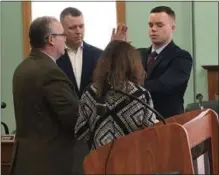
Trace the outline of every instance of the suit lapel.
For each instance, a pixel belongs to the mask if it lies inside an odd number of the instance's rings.
[[[80,90],[81,88],[80,92],[82,93],[81,89],[82,90],[87,87],[85,87],[86,85],[86,80],[87,82],[90,77],[91,76],[89,72],[89,67],[91,67],[92,63],[91,55],[89,54],[89,50],[88,46],[84,41],[83,46],[83,51],[82,60],[83,58],[82,63],[82,70],[81,77]]]
[[[61,61],[63,61],[62,63],[65,68],[64,70],[66,70],[66,74],[69,75],[69,76],[71,79],[75,87],[75,89],[78,95],[79,90],[77,85],[75,76],[71,62],[69,56],[67,52],[67,49],[65,52],[65,56],[64,54],[65,58]]]
[[[149,49],[145,48],[141,48],[137,50],[141,51],[140,52],[141,57],[142,59],[142,63],[145,69],[146,72],[147,70],[147,58],[149,51]]]
[[[172,41],[160,52],[155,61],[147,71],[147,73],[148,79],[152,74],[153,72],[159,64],[167,58],[168,59],[170,58],[167,56],[169,52],[173,47],[174,45],[173,41]],[[148,56],[150,52],[147,54],[147,58]],[[150,46],[150,50],[151,52],[151,48]]]
[[[86,74],[85,73],[87,65],[86,60],[87,60],[86,57],[87,59],[87,54],[85,46],[84,45],[82,56],[82,67],[81,78],[80,89],[82,89],[84,82],[84,81],[86,78]]]

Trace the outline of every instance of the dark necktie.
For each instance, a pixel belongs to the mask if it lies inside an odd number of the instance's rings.
[[[158,55],[156,51],[153,51],[153,52],[149,54],[147,61],[147,67],[148,67],[153,64],[157,55]]]

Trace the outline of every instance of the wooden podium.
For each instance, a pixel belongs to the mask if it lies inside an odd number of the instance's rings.
[[[219,174],[219,154],[218,150],[219,146],[219,123],[217,114],[209,109],[207,110],[202,110],[189,112],[166,119],[167,124],[158,123],[156,126],[137,131],[125,136],[121,137],[117,140],[109,144],[90,152],[85,158],[83,166],[85,174],[165,174],[195,174],[192,157],[191,149],[207,139],[210,138],[211,150],[211,170],[212,174]],[[111,145],[112,143],[113,145],[107,164],[106,162]]]
[[[219,92],[219,65],[206,65],[201,67],[203,67],[203,68],[207,70],[208,82],[208,92],[209,100],[215,100],[217,95]]]
[[[9,173],[10,168],[12,161],[12,156],[14,143],[15,135],[2,135],[1,138],[1,175],[8,175]]]

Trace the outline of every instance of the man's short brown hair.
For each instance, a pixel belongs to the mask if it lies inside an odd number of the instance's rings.
[[[74,17],[77,17],[82,15],[82,13],[79,9],[72,7],[68,7],[66,8],[61,12],[60,17],[60,21],[66,17],[68,15],[70,15]]]
[[[32,48],[43,48],[45,46],[46,42],[46,38],[52,31],[51,26],[51,22],[56,21],[58,20],[54,17],[44,16],[36,19],[32,22],[30,26],[29,33],[30,44]]]
[[[154,8],[153,8],[150,13],[159,13],[164,12],[169,16],[173,18],[175,21],[176,16],[175,13],[170,7],[166,6],[158,6]]]

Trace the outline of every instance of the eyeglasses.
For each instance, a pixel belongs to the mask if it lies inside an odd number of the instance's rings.
[[[64,33],[51,33],[53,34],[49,34],[46,38],[49,38],[50,35],[57,36],[61,36],[66,37],[66,34]]]
[[[53,35],[56,36],[61,36],[66,37],[66,34],[64,33],[53,33],[49,35]]]

